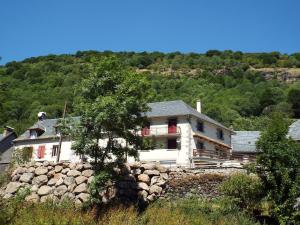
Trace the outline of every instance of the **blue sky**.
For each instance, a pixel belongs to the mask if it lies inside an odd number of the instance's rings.
[[[0,48],[1,64],[14,60],[21,60],[28,57],[51,54],[74,53],[79,50],[89,50],[138,51],[155,51],[170,52],[174,51],[189,52],[204,52],[210,49],[216,49],[223,50],[228,49],[249,52],[262,52],[279,51],[283,53],[300,52],[300,0],[294,0],[84,0],[0,0]]]

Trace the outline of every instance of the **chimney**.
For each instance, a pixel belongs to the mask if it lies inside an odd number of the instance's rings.
[[[46,113],[44,112],[39,112],[38,115],[38,120],[41,121],[45,120],[46,118]]]
[[[201,101],[199,100],[197,100],[196,107],[196,109],[200,114],[202,110]]]
[[[6,126],[4,126],[3,135],[5,138],[8,134],[9,136],[9,133],[13,132],[14,129],[10,127]]]

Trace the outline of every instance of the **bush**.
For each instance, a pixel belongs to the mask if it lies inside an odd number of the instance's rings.
[[[224,195],[229,197],[233,199],[240,207],[251,211],[252,210],[257,207],[262,197],[262,184],[260,180],[257,176],[253,176],[241,173],[238,173],[233,175],[220,186],[220,190]]]

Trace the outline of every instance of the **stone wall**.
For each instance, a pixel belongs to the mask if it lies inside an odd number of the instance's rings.
[[[179,168],[168,169],[158,164],[146,164],[135,163],[131,164],[125,164],[120,167],[114,169],[119,178],[116,181],[107,183],[106,188],[99,197],[104,203],[115,199],[124,201],[148,203],[160,198],[187,197],[194,195],[200,196],[208,198],[213,198],[219,195],[218,188],[219,184],[230,174],[237,171],[237,169],[230,169],[190,170],[186,170]],[[0,190],[0,194],[5,198],[9,198],[15,195],[20,188],[28,188],[32,191],[26,198],[26,200],[36,202],[43,202],[50,197],[53,200],[60,200],[66,197],[75,201],[75,203],[79,204],[88,200],[90,196],[88,192],[88,188],[94,177],[94,171],[91,164],[87,163],[60,163],[56,164],[51,162],[36,162],[18,167],[11,175],[11,182]]]

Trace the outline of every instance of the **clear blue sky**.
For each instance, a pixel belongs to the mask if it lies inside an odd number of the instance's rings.
[[[170,52],[174,51],[191,52],[204,52],[210,49],[226,50],[224,49],[239,50],[246,52],[279,51],[283,53],[300,52],[300,0],[46,0],[0,0],[0,48],[1,64],[14,60],[21,60],[28,57],[51,54],[74,53],[79,50],[154,51]]]

